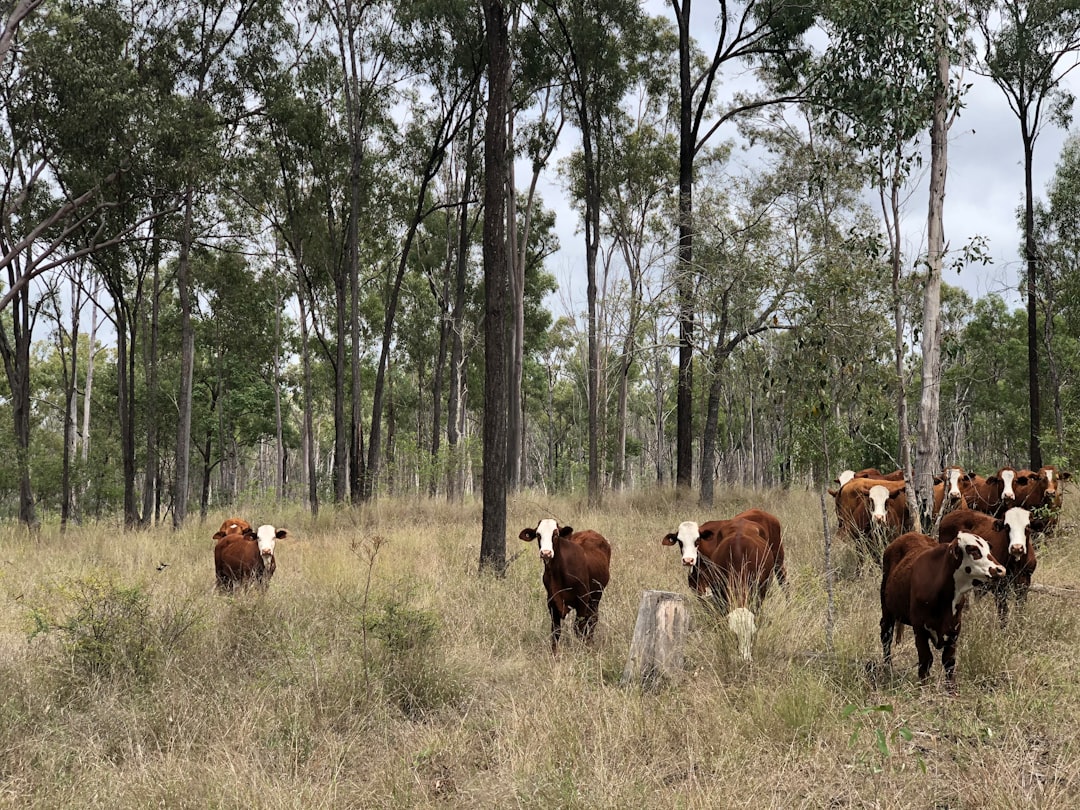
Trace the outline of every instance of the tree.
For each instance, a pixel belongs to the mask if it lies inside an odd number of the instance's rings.
[[[813,4],[777,3],[770,0],[718,1],[716,46],[708,60],[699,60],[691,34],[692,0],[671,0],[678,32],[679,72],[679,139],[678,264],[676,282],[678,303],[679,351],[677,394],[676,485],[687,490],[692,485],[693,417],[694,291],[699,270],[693,255],[695,233],[693,193],[696,161],[701,151],[722,126],[749,111],[765,106],[797,100],[807,85],[813,84],[813,76],[800,83],[796,69],[806,61],[801,37],[815,19]],[[775,91],[751,97],[736,96],[727,108],[716,112],[714,92],[726,66],[758,60],[774,67]]]
[[[1025,191],[1023,222],[1024,255],[1026,266],[1025,285],[1028,321],[1028,366],[1030,467],[1038,470],[1042,465],[1039,369],[1038,292],[1041,270],[1035,231],[1035,210],[1032,171],[1035,143],[1044,126],[1050,121],[1066,128],[1070,120],[1073,97],[1062,85],[1062,79],[1077,67],[1080,50],[1080,7],[1072,0],[975,0],[974,16],[982,41],[979,69],[988,75],[1006,96],[1010,108],[1019,121],[1023,151]]]
[[[483,0],[488,61],[487,66],[488,99],[484,141],[484,208],[483,257],[485,292],[485,371],[483,429],[483,496],[480,568],[503,575],[506,557],[506,490],[507,406],[506,307],[510,269],[507,242],[507,205],[509,166],[507,123],[509,108],[510,61],[507,7],[501,0]]]

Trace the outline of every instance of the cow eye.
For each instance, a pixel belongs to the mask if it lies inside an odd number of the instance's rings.
[[[980,549],[975,546],[970,546],[967,550],[972,559],[975,560],[981,559],[982,555]]]

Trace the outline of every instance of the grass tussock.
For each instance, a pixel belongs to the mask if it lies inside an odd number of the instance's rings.
[[[508,503],[506,576],[478,575],[480,505],[388,500],[355,510],[279,514],[267,506],[230,512],[288,529],[270,589],[223,596],[214,591],[211,536],[224,514],[184,528],[122,533],[113,525],[73,526],[64,536],[47,528],[35,539],[12,527],[0,528],[0,807],[472,808],[970,808],[1065,807],[1080,804],[1079,683],[1080,605],[1075,596],[1034,592],[1002,629],[991,597],[970,600],[958,653],[958,696],[946,694],[938,661],[925,688],[915,678],[916,657],[910,630],[896,647],[894,672],[883,672],[878,637],[878,569],[843,546],[834,549],[831,597],[825,570],[819,493],[734,491],[707,512],[671,491],[608,497],[603,507],[526,493]],[[643,590],[689,593],[676,553],[659,542],[683,520],[727,517],[754,505],[776,513],[784,527],[789,585],[772,589],[758,613],[753,661],[743,661],[723,615],[693,599],[683,672],[650,691],[620,684]],[[613,545],[612,571],[593,645],[587,647],[565,629],[560,656],[552,659],[537,548],[517,540],[518,531],[550,515],[578,529],[599,529]],[[1075,505],[1069,499],[1059,534],[1042,545],[1035,582],[1080,588]]]

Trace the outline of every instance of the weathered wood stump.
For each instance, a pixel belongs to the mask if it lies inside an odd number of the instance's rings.
[[[621,679],[623,685],[634,683],[647,688],[655,687],[660,680],[682,670],[685,639],[689,624],[690,614],[687,601],[682,595],[663,591],[648,590],[643,592],[638,611],[628,660]]]

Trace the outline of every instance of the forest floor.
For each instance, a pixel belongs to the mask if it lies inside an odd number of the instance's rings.
[[[126,534],[110,524],[71,527],[65,535],[48,526],[34,539],[15,526],[0,527],[0,807],[23,808],[599,808],[1065,808],[1080,804],[1080,597],[1067,591],[1035,592],[1003,630],[990,597],[969,601],[958,651],[957,695],[947,693],[937,659],[928,685],[919,686],[911,631],[896,646],[891,676],[880,667],[878,567],[842,544],[833,549],[833,592],[825,575],[822,500],[820,492],[728,491],[708,514],[669,491],[608,496],[602,508],[588,509],[582,500],[523,493],[509,501],[506,577],[478,576],[481,505],[387,500],[353,510],[323,509],[317,520],[291,506],[229,510],[255,524],[270,522],[290,532],[277,546],[277,570],[268,591],[220,595],[214,589],[212,536],[225,513],[175,532],[168,527]],[[780,517],[787,554],[788,585],[772,589],[760,612],[752,662],[743,662],[725,620],[692,599],[684,674],[650,690],[620,684],[642,591],[660,589],[690,596],[677,552],[659,541],[682,521],[728,517],[753,505]],[[553,659],[537,548],[516,538],[543,517],[604,533],[613,547],[610,584],[603,598],[595,643],[587,647],[566,631],[560,656]],[[1080,589],[1076,494],[1069,492],[1058,533],[1040,545],[1036,584]],[[836,530],[832,501],[826,497],[829,528]]]

